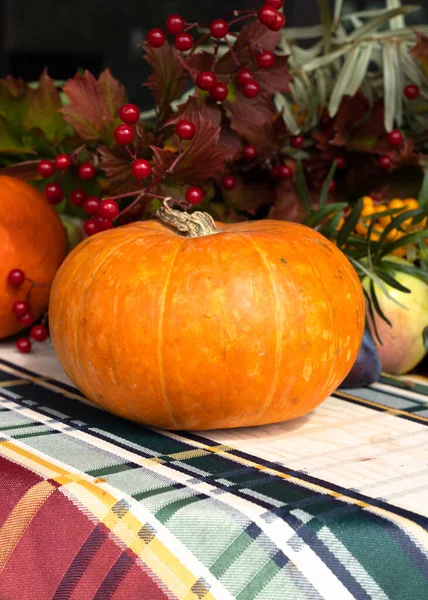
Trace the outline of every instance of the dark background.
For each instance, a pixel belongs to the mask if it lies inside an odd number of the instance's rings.
[[[149,93],[141,84],[150,72],[149,67],[142,58],[142,51],[138,44],[145,38],[147,30],[155,26],[163,27],[167,14],[179,12],[189,21],[208,22],[234,9],[257,8],[262,4],[262,0],[0,0],[0,78],[8,74],[30,81],[38,78],[45,64],[53,78],[62,80],[73,76],[79,67],[87,68],[97,75],[107,65],[115,77],[125,84],[130,100],[145,108],[151,105]],[[313,25],[319,22],[317,0],[285,0],[284,12],[289,26]],[[385,7],[387,0],[345,0],[344,7],[345,12]],[[428,23],[428,0],[404,0],[404,4],[419,4],[424,7],[408,22],[417,23]],[[334,0],[329,0],[330,7],[334,5]]]

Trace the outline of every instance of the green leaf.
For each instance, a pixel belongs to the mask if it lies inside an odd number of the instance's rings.
[[[325,206],[328,199],[329,193],[329,188],[335,174],[337,166],[334,160],[330,169],[321,191],[319,204],[320,208]]]
[[[422,231],[417,231],[404,236],[398,240],[385,245],[381,248],[380,255],[384,256],[391,253],[396,249],[406,245],[414,243],[427,238],[428,237],[428,233],[427,229]]]
[[[331,39],[331,35],[332,21],[329,6],[327,0],[318,0],[318,5],[321,19],[321,23],[323,27],[324,50],[326,53],[329,49]]]
[[[65,135],[66,131],[66,124],[63,115],[58,111],[61,107],[61,102],[60,95],[52,80],[45,69],[40,78],[39,86],[35,89],[31,89],[29,95],[28,110],[25,117],[24,122],[25,127],[29,130],[33,129],[42,131],[50,143],[55,144],[59,143]]]
[[[379,316],[391,327],[392,327],[392,323],[391,322],[386,316],[383,312],[380,306],[376,293],[373,280],[372,278],[370,281],[370,295],[373,302],[374,307]]]
[[[422,335],[423,339],[423,343],[425,351],[428,352],[428,326],[426,326],[423,331]]]
[[[428,169],[426,169],[424,173],[424,176],[422,186],[419,195],[418,199],[420,207],[423,208],[428,208]]]
[[[299,197],[305,210],[308,215],[311,213],[312,207],[312,203],[306,181],[302,163],[299,159],[296,164],[295,178],[296,182],[296,189]]]
[[[389,233],[394,229],[398,229],[403,222],[410,218],[416,217],[422,213],[423,215],[423,211],[419,208],[401,213],[393,219],[391,221],[383,231],[380,237],[379,242],[379,248],[376,257],[377,259],[380,254],[382,250],[382,247],[386,240]],[[387,212],[392,212],[390,211],[385,211],[385,213],[381,213],[381,217],[387,216]],[[376,213],[376,217],[380,216]],[[394,209],[393,212],[397,212]]]
[[[0,116],[0,153],[11,154],[23,154],[34,153],[34,146],[30,136],[21,136],[16,132],[11,130],[10,125],[6,122],[4,118]]]
[[[381,270],[383,269],[376,268],[375,271],[378,276],[386,283],[391,287],[400,291],[404,293],[411,293],[411,290],[401,284],[393,277],[389,274],[384,271]]]
[[[360,39],[360,40],[366,35],[374,31],[395,17],[401,15],[407,15],[417,11],[421,8],[414,5],[404,6],[387,11],[384,12],[368,22],[360,28],[356,30],[350,35],[346,39],[347,42],[354,41]]]
[[[343,4],[343,0],[335,0],[334,7],[334,20],[337,21],[340,17],[342,9]]]
[[[346,219],[342,227],[338,236],[337,244],[340,249],[346,242],[349,236],[359,221],[363,206],[363,200],[361,197],[354,206],[351,212]]]
[[[367,305],[373,328],[374,336],[382,346],[384,344],[383,343],[380,337],[376,324],[375,316],[373,308],[373,303],[369,293],[363,288],[363,291],[367,301]],[[368,320],[365,322],[369,329],[370,334],[371,333],[370,326]]]
[[[428,271],[422,268],[414,266],[403,264],[398,262],[394,262],[383,259],[380,263],[381,268],[386,268],[392,271],[399,271],[413,276],[427,283],[428,283]]]
[[[27,110],[28,103],[29,89],[27,85],[22,79],[18,79],[8,76],[7,78],[0,80],[0,117],[3,117],[10,131],[15,132],[19,137],[22,133],[23,129],[23,120]]]
[[[336,115],[338,111],[343,98],[343,97],[349,93],[350,82],[352,78],[360,52],[359,46],[355,46],[351,51],[347,57],[341,71],[333,90],[329,105],[329,113],[332,117]]]
[[[320,231],[325,237],[330,238],[335,234],[336,234],[338,226],[342,217],[342,215],[339,211],[333,215],[325,224],[320,230]]]
[[[326,218],[330,215],[343,210],[349,205],[346,203],[332,203],[317,210],[313,212],[308,216],[304,222],[304,224],[310,227],[314,227],[320,223]],[[339,221],[341,215],[339,213]]]

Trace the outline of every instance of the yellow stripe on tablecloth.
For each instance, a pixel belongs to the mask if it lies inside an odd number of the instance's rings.
[[[32,521],[40,509],[51,495],[57,488],[48,481],[41,481],[30,488],[19,501],[15,506],[3,525],[0,529],[0,572],[3,570],[19,542]]]
[[[112,509],[121,500],[83,474],[72,473],[49,461],[10,441],[1,441],[0,450],[10,450],[4,454],[14,455],[20,463],[43,476],[49,473],[49,478],[63,487],[62,492],[66,490],[76,498],[80,508],[87,510],[108,528],[119,540],[133,551],[170,590],[174,590],[175,596],[181,600],[194,600],[195,594],[190,590],[196,582],[195,576],[155,535],[148,545],[138,535],[144,524],[129,510],[121,519]],[[9,542],[6,546],[0,534],[0,571],[2,564],[2,558],[5,565],[34,515],[48,496],[57,488],[48,481],[42,481],[27,492],[26,496],[33,490],[34,492],[22,506],[18,503],[3,527],[11,520],[4,536]],[[203,600],[214,600],[214,597],[208,590]]]
[[[421,416],[416,413],[406,411],[392,408],[374,401],[372,401],[340,391],[337,391],[332,394],[339,399],[341,398],[345,398],[359,402],[367,405],[376,407],[382,409],[385,413],[393,415],[403,415],[412,419],[413,420],[423,422],[428,422],[428,417]]]

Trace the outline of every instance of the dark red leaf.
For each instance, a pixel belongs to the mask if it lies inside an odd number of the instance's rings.
[[[201,51],[201,52],[190,54],[186,57],[179,53],[179,59],[184,68],[189,72],[194,80],[200,71],[208,71],[212,70],[213,59],[213,55],[205,51]]]
[[[6,175],[18,178],[24,180],[34,180],[39,178],[37,167],[39,160],[27,161],[15,164],[11,166],[0,169],[0,175]]]
[[[166,42],[159,48],[152,48],[146,43],[143,44],[146,54],[144,58],[152,67],[154,72],[148,79],[146,84],[152,91],[157,104],[161,109],[162,115],[168,111],[170,103],[178,98],[184,91],[185,87],[184,68],[179,58],[179,54],[175,47]]]
[[[122,146],[116,146],[112,148],[105,146],[98,147],[98,153],[100,161],[100,166],[104,171],[109,181],[111,191],[115,194],[125,193],[138,190],[140,187],[137,180],[131,173],[131,161],[130,157],[126,151]]]
[[[271,95],[277,92],[282,92],[287,93],[291,91],[289,86],[291,79],[288,64],[288,56],[277,56],[275,60],[275,64],[273,68],[266,70],[260,69],[253,74],[259,84],[261,89]]]

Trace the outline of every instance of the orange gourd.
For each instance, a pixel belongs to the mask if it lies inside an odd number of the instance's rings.
[[[38,190],[24,181],[8,176],[0,176],[0,340],[23,329],[11,309],[14,302],[25,298],[30,286],[27,281],[17,288],[8,283],[7,277],[11,270],[17,268],[22,269],[28,278],[46,287],[35,287],[30,294],[31,310],[37,318],[47,309],[50,285],[66,251],[66,236],[65,231],[57,214]]]
[[[364,303],[362,289],[356,273],[342,252],[317,232],[298,224],[270,220],[232,224],[216,224],[204,213],[188,214],[161,208],[163,220],[173,223],[174,228],[157,221],[140,222],[98,234],[84,241],[65,260],[54,280],[49,309],[51,337],[65,371],[78,388],[93,402],[120,416],[159,428],[200,430],[266,424],[298,417],[315,408],[341,383],[352,367],[362,340],[364,325]]]

